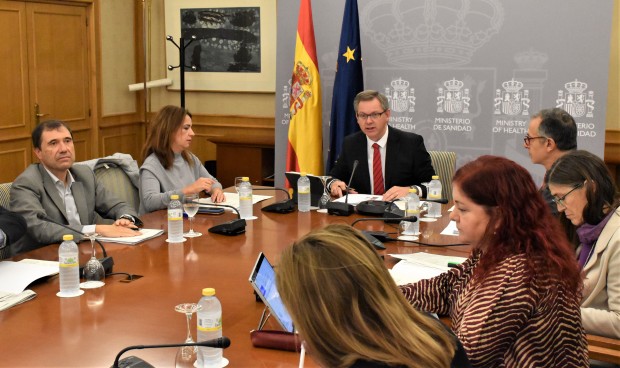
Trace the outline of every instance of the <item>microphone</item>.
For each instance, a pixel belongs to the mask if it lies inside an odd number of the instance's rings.
[[[389,237],[388,233],[381,231],[371,231],[361,230],[362,233],[373,246],[377,249],[384,250],[386,248],[382,242],[397,240]],[[380,217],[376,217],[364,218],[357,219],[351,224],[352,228],[356,223],[363,221],[378,221],[391,222],[391,220],[406,221],[411,222],[415,222],[419,219],[415,216],[407,217],[403,216],[399,218],[394,218],[388,219]]]
[[[170,344],[148,345],[138,345],[126,347],[119,352],[116,357],[113,366],[110,368],[118,368],[122,365],[123,367],[127,366],[136,367],[153,367],[142,359],[132,356],[126,358],[121,361],[131,362],[131,364],[124,364],[119,365],[121,355],[130,350],[160,348],[193,346],[203,347],[220,348],[224,349],[229,347],[231,343],[230,339],[227,337],[221,337],[216,339],[201,342],[189,343]]]
[[[274,203],[263,207],[260,211],[279,213],[283,214],[293,212],[295,209],[295,205],[290,197],[290,193],[286,190],[282,188],[277,187],[269,188],[254,188],[253,186],[253,190],[263,191],[270,190],[279,190],[285,192],[287,195],[287,199],[283,201]]]
[[[246,224],[245,219],[241,219],[240,213],[237,208],[233,206],[222,204],[215,203],[211,203],[210,206],[223,207],[231,208],[237,213],[238,219],[231,220],[227,222],[212,227],[208,229],[209,232],[222,235],[230,236],[239,235],[245,232]]]
[[[106,250],[101,242],[97,239],[94,240],[99,246],[102,250],[103,258],[99,259],[104,268],[105,275],[112,273],[114,262],[112,257],[108,257]],[[67,229],[71,231],[79,234],[87,238],[89,237],[84,233],[75,229],[74,229],[67,225],[56,221],[50,218],[44,213],[37,213],[37,218],[44,221],[49,222]],[[82,274],[83,270],[83,267],[80,267],[79,273]]]
[[[355,171],[360,161],[355,160],[353,164],[352,172],[347,186],[345,198],[345,203],[332,201],[327,203],[327,209],[329,214],[340,216],[350,216],[354,211],[354,206],[349,204],[348,203],[348,196],[349,192],[348,188],[350,187]]]

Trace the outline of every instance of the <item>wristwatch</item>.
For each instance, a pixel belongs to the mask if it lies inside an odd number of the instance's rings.
[[[130,221],[135,225],[138,227],[142,227],[143,226],[143,222],[138,218],[128,214],[124,214],[120,216],[119,219],[126,219]]]

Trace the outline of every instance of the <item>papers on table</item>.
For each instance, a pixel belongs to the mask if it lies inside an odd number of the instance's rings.
[[[239,209],[239,195],[236,193],[231,193],[225,192],[225,201],[217,204],[227,205]],[[259,202],[273,197],[271,196],[253,194],[252,197],[253,201],[253,205]],[[205,205],[214,204],[211,198],[200,198],[198,203]]]
[[[141,235],[130,237],[106,237],[98,236],[97,239],[103,242],[117,243],[120,244],[134,245],[147,240],[158,236],[164,233],[164,230],[160,229],[148,229],[144,228],[140,229]]]
[[[460,264],[467,259],[463,257],[446,256],[421,252],[407,254],[390,254],[391,256],[402,260],[391,269],[390,273],[398,285],[402,285],[417,282],[424,279],[429,279],[449,270],[449,264]]]
[[[25,259],[19,262],[7,261],[0,262],[0,311],[7,309],[13,306],[24,302],[30,300],[36,296],[36,293],[30,290],[25,290],[28,285],[39,278],[57,274],[59,270],[58,262],[29,259]]]
[[[457,236],[459,235],[458,229],[457,229],[455,221],[450,221],[446,228],[441,232],[442,235]]]

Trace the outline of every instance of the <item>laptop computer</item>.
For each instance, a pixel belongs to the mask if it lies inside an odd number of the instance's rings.
[[[311,174],[307,174],[307,176],[310,180],[311,202],[311,206],[317,207],[320,199],[324,191],[324,187],[322,182],[320,178]],[[289,184],[293,190],[292,200],[297,204],[297,181],[300,176],[300,172],[285,172],[286,179],[288,180]]]

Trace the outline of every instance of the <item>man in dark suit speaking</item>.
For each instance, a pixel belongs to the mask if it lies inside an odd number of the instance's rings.
[[[354,107],[358,123],[361,130],[346,137],[339,157],[330,173],[334,179],[329,183],[331,195],[341,197],[347,189],[344,181],[348,181],[353,168],[353,164],[357,159],[359,163],[349,189],[351,193],[359,193],[383,195],[383,200],[390,201],[407,195],[409,188],[414,185],[420,187],[422,182],[429,182],[434,174],[430,156],[425,147],[423,139],[420,135],[399,130],[388,126],[390,114],[389,103],[385,96],[376,91],[368,90],[359,93],[354,100]],[[421,192],[424,197],[426,192]]]
[[[24,216],[28,224],[28,233],[16,243],[11,244],[12,255],[49,244],[62,241],[62,235],[72,233],[68,229],[43,219],[47,218],[75,229],[74,238],[78,242],[84,237],[78,233],[95,233],[110,237],[122,237],[138,235],[133,229],[141,223],[134,209],[100,184],[91,169],[84,165],[74,165],[75,153],[72,134],[67,125],[60,121],[45,121],[35,128],[32,134],[34,152],[41,163],[29,166],[13,183],[10,194],[10,208]]]

